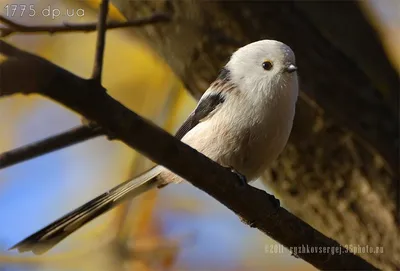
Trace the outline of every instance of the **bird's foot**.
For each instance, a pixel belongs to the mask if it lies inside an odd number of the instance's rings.
[[[248,220],[242,217],[240,217],[241,222],[245,224],[246,224],[252,228],[256,228],[257,226],[255,221],[253,220]]]
[[[273,195],[272,194],[268,194],[269,199],[275,209],[278,209],[280,206],[280,200]]]
[[[247,180],[245,176],[237,171],[232,167],[229,167],[230,171],[237,175],[239,179],[239,185],[242,186],[246,186],[247,184]]]

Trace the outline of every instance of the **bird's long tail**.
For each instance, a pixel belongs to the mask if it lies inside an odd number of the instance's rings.
[[[71,234],[88,222],[96,218],[102,214],[110,210],[123,201],[137,196],[157,186],[158,184],[157,176],[162,170],[161,166],[156,166],[139,176],[131,180],[125,182],[104,193],[55,221],[44,228],[31,235],[12,247],[10,249],[18,249],[19,252],[31,251],[35,254],[43,254]]]

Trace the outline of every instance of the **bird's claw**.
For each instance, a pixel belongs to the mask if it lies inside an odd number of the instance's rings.
[[[280,200],[273,195],[269,195],[269,199],[275,209],[278,209],[280,206]]]
[[[239,185],[241,186],[245,186],[247,185],[247,181],[246,177],[237,171],[232,167],[229,167],[230,171],[237,175],[239,179]]]
[[[241,217],[240,219],[242,223],[246,224],[252,228],[253,228],[257,227],[256,222],[253,220],[248,220]]]

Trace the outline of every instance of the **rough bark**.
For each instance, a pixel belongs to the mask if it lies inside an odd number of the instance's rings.
[[[314,2],[216,1],[187,1],[173,0],[174,19],[171,24],[150,26],[134,32],[146,40],[165,60],[197,99],[214,78],[218,71],[237,47],[262,38],[271,38],[283,41],[292,47],[296,54],[302,93],[298,105],[293,133],[285,151],[266,174],[265,181],[276,193],[290,210],[326,234],[344,245],[383,246],[384,254],[360,254],[381,269],[400,269],[400,228],[398,224],[399,200],[398,155],[399,151],[398,128],[398,98],[399,82],[398,75],[389,63],[378,38],[356,4],[352,2],[318,3]],[[137,1],[111,0],[129,20],[165,8],[165,1]]]

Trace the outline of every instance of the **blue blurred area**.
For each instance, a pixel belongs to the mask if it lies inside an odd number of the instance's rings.
[[[110,186],[103,182],[99,182],[98,178],[103,172],[104,165],[110,162],[117,153],[114,145],[102,138],[98,138],[18,164],[0,171],[0,178],[2,182],[0,192],[0,221],[0,249],[6,248],[49,223],[74,208],[107,189]],[[19,136],[13,140],[16,147],[59,133],[79,124],[79,118],[64,108],[49,101],[43,101],[33,113],[23,115],[23,121],[19,122],[15,134]],[[92,147],[100,143],[102,147],[100,151]],[[93,152],[86,152],[89,147]],[[97,155],[99,151],[104,155]]]
[[[240,255],[242,254],[248,227],[241,223],[237,216],[223,206],[211,197],[189,184],[186,183],[177,185],[171,185],[162,192],[160,196],[160,202],[183,195],[197,201],[203,205],[203,211],[191,213],[186,213],[170,210],[163,210],[155,214],[160,216],[163,223],[165,234],[171,238],[185,234],[194,236],[193,242],[183,243],[183,247],[179,256],[179,262],[184,266],[193,266],[204,269],[224,269],[228,270],[237,267],[241,261]]]
[[[55,192],[60,190],[64,186],[62,176],[64,175],[62,163],[62,155],[58,152],[56,152],[19,164],[1,171],[0,178],[4,180],[0,192],[0,206],[4,206],[0,210],[0,216],[3,223],[0,224],[0,247],[4,248],[17,241],[42,225],[44,219],[52,208],[52,202],[56,201],[58,196]],[[39,110],[35,110],[34,114],[26,115],[15,133],[19,137],[14,139],[17,146],[23,145],[32,141],[38,140],[51,134],[54,126],[49,128],[48,121],[43,121],[56,114],[63,124],[62,126],[68,127],[72,122],[71,114],[61,108],[50,103],[45,103]]]
[[[116,145],[102,138],[98,138],[18,164],[0,171],[0,207],[0,254],[18,255],[16,251],[8,252],[8,248],[66,213],[109,188],[110,183],[101,182],[99,177],[107,170],[104,166],[109,165],[118,153]],[[21,120],[14,124],[14,134],[17,136],[13,138],[14,148],[33,142],[64,131],[80,123],[79,118],[71,112],[51,101],[42,100],[35,109],[21,115]],[[0,270],[34,270],[37,268],[23,265],[0,265]],[[95,148],[96,145],[101,145],[101,149]],[[94,151],[88,152],[88,148]],[[40,266],[39,270],[44,270]]]

